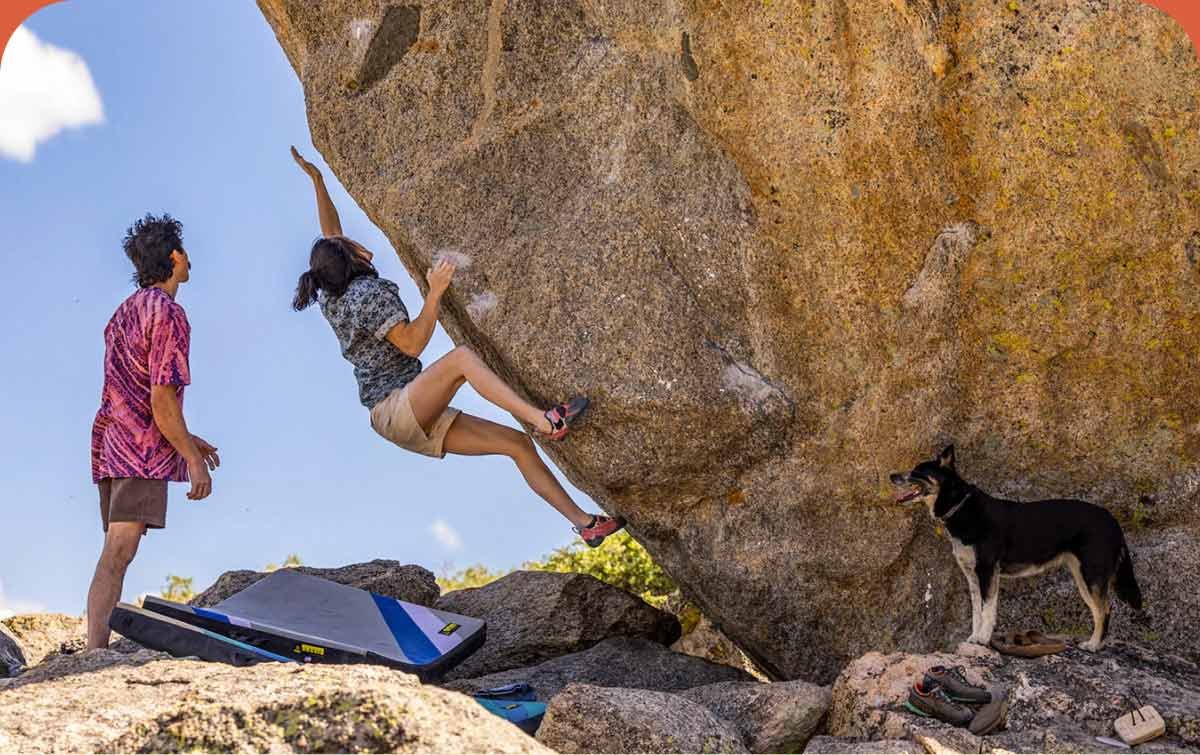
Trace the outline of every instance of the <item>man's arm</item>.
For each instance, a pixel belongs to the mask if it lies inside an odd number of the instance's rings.
[[[409,322],[402,322],[393,327],[386,335],[387,340],[404,353],[415,358],[420,356],[430,340],[435,328],[441,300],[450,282],[456,267],[448,261],[442,260],[435,269],[429,271],[426,276],[429,284],[429,292],[417,318]]]
[[[205,498],[211,493],[212,484],[205,460],[192,435],[188,432],[177,393],[177,385],[152,385],[151,390],[151,406],[155,423],[160,431],[187,463],[191,488],[187,497],[192,500],[200,500]]]
[[[292,155],[297,163],[313,181],[321,230],[323,237],[342,236],[343,234],[339,216],[324,183],[322,174],[316,166],[304,159],[293,146],[291,150]]]

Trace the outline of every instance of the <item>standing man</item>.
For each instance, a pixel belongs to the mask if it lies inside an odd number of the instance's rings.
[[[101,522],[106,538],[88,594],[88,649],[107,647],[110,638],[109,617],[121,594],[125,574],[147,529],[166,527],[167,482],[190,482],[189,500],[202,500],[212,492],[209,470],[220,465],[216,447],[188,432],[182,412],[183,388],[190,383],[189,360],[190,326],[183,308],[175,301],[179,285],[189,280],[190,263],[182,244],[182,224],[165,213],[161,218],[147,215],[128,229],[122,245],[135,270],[134,279],[140,288],[119,306],[105,329],[104,382],[100,406],[92,431],[92,475],[99,488]]]

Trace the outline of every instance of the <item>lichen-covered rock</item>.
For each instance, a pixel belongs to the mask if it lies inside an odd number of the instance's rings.
[[[377,559],[369,562],[332,568],[318,568],[305,566],[293,567],[299,572],[419,605],[432,606],[441,593],[432,572],[418,565],[404,565],[397,561]],[[197,606],[206,607],[212,606],[241,591],[267,576],[270,572],[259,572],[248,570],[238,570],[223,573],[214,584],[193,598],[190,603]]]
[[[20,645],[24,655],[26,667],[31,667],[41,663],[48,658],[61,654],[70,654],[83,650],[86,646],[86,620],[81,617],[50,613],[16,615],[0,622]]]
[[[719,719],[703,706],[680,696],[663,692],[570,684],[550,700],[537,735],[538,741],[558,752],[572,753],[746,753],[746,747],[731,724]]]
[[[830,705],[831,693],[829,688],[800,681],[771,683],[725,682],[685,690],[679,695],[702,705],[720,719],[733,724],[750,753],[787,753],[800,752],[821,723]]]
[[[618,514],[705,613],[774,677],[829,681],[845,663],[869,649],[932,650],[967,622],[962,578],[924,515],[888,506],[887,473],[909,467],[953,437],[965,476],[994,494],[1019,498],[1074,496],[1104,504],[1140,534],[1134,546],[1146,592],[1157,597],[1158,645],[1196,652],[1200,591],[1182,592],[1140,553],[1158,548],[1164,526],[1197,534],[1200,467],[1200,65],[1186,33],[1167,15],[1138,0],[821,0],[757,3],[608,1],[449,0],[390,10],[377,0],[257,0],[303,84],[313,140],[338,178],[389,239],[419,286],[432,259],[451,251],[461,263],[441,318],[455,342],[472,345],[502,377],[538,404],[581,391],[593,399],[588,427],[546,450],[574,482]]]
[[[849,664],[835,682],[826,730],[832,736],[862,740],[909,739],[924,742],[927,750],[947,749],[959,752],[981,752],[981,748],[1019,752],[1059,752],[1108,751],[1094,739],[1098,735],[1114,737],[1113,720],[1127,712],[1136,698],[1157,708],[1167,725],[1166,737],[1146,746],[1162,752],[1200,752],[1200,668],[1184,658],[1156,653],[1119,641],[1094,654],[1071,647],[1063,653],[1035,659],[1006,658],[994,653],[977,656],[944,654],[920,655],[869,653]],[[932,719],[916,717],[902,707],[911,686],[932,665],[961,665],[969,681],[1008,696],[1009,710],[1004,731],[981,738]]]
[[[676,618],[651,606],[641,599],[588,575],[537,571],[516,571],[483,587],[452,591],[442,596],[435,605],[438,609],[487,620],[487,640],[484,646],[447,674],[444,679],[469,678],[526,666],[585,649],[605,639],[616,637],[640,638],[668,645],[680,637],[680,626]]]
[[[495,673],[472,679],[460,679],[444,684],[446,688],[470,694],[478,690],[495,687],[518,681],[528,682],[534,688],[538,700],[547,701],[570,682],[602,687],[620,687],[673,692],[723,681],[753,681],[753,677],[739,669],[709,662],[699,658],[671,651],[659,644],[644,640],[620,638],[605,640],[587,650],[558,657],[533,666]]]
[[[494,717],[467,697],[418,684],[415,677],[375,666],[307,666],[267,663],[245,668],[168,658],[165,654],[143,651],[130,655],[109,651],[94,651],[56,658],[10,682],[0,693],[0,751],[7,752],[484,752],[543,753],[550,752],[513,726],[498,725]]]

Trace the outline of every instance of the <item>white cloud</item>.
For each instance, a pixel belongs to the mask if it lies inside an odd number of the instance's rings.
[[[442,519],[437,519],[430,526],[430,531],[436,540],[447,549],[451,551],[456,551],[461,549],[463,545],[462,539],[458,532]]]
[[[43,606],[28,602],[10,600],[5,593],[4,588],[3,581],[0,579],[0,620],[2,620],[18,614],[37,613],[45,611]]]
[[[24,26],[19,26],[13,34],[0,61],[0,155],[23,162],[32,162],[38,144],[46,141],[64,129],[102,123],[104,119],[102,102],[85,61],[77,53],[42,42]]]

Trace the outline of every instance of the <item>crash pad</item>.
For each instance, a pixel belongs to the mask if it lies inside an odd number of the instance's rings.
[[[280,569],[209,609],[181,604],[147,596],[144,608],[304,663],[379,663],[417,674],[422,680],[436,679],[474,652],[486,639],[485,621],[412,604],[288,569]]]
[[[279,662],[292,662],[288,658],[214,632],[126,603],[119,603],[110,616],[109,625],[111,629],[147,648],[166,652],[177,657],[198,657],[204,660],[243,666],[266,661]]]

